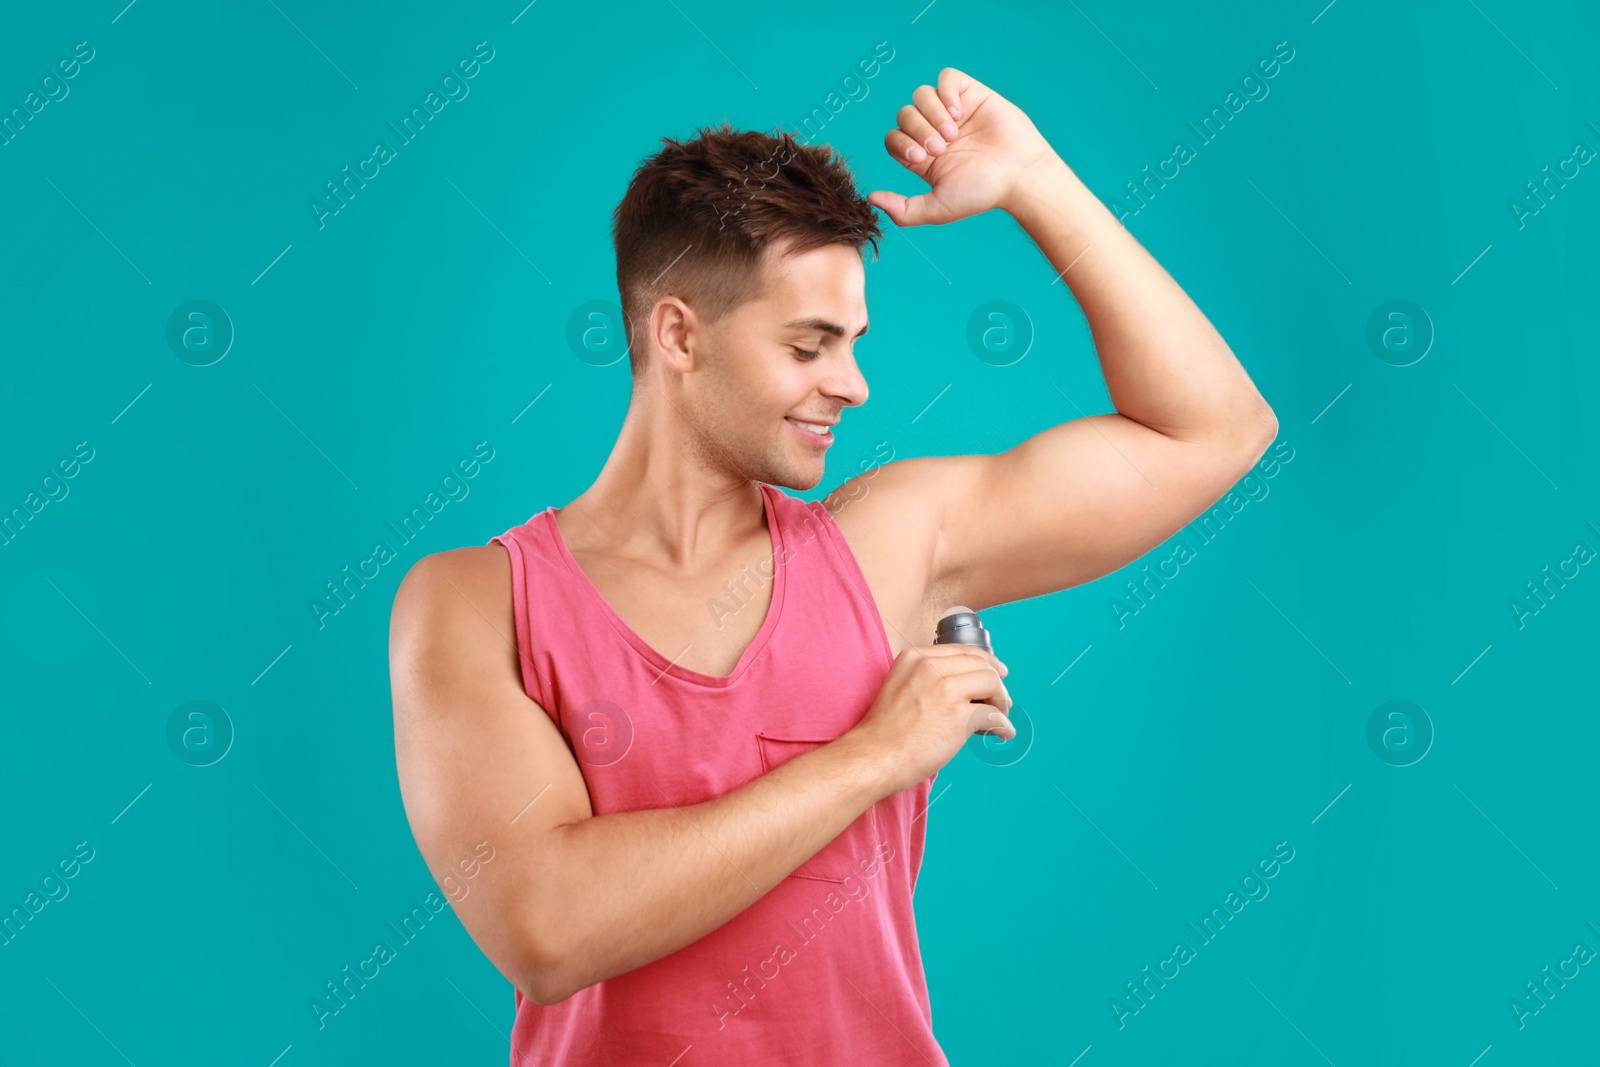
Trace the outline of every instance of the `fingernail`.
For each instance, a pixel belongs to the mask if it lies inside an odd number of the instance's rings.
[[[953,119],[959,119],[961,114],[960,107],[958,103],[947,105],[947,110]]]
[[[907,148],[906,153],[908,161],[914,163],[923,161],[927,155],[921,145],[913,144]]]
[[[924,143],[930,154],[943,150],[946,146],[942,138],[935,134],[926,139]]]
[[[940,134],[944,137],[946,141],[953,141],[957,136],[957,130],[953,122],[946,121],[938,127]]]

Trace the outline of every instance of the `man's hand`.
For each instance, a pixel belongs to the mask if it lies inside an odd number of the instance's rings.
[[[1002,680],[1008,670],[991,651],[960,643],[905,647],[898,653],[871,707],[846,735],[875,752],[891,754],[887,766],[889,793],[900,792],[932,776],[952,758],[973,733],[986,730],[1008,740],[1016,736],[1016,730],[1008,715],[1013,703]]]
[[[1056,155],[1025,113],[999,94],[958,69],[947,67],[939,72],[937,89],[924,83],[913,92],[913,101],[898,113],[898,127],[884,137],[887,153],[931,185],[929,192],[910,197],[884,190],[871,192],[867,201],[885,211],[898,226],[943,224],[1007,205],[1027,173],[1041,171]]]

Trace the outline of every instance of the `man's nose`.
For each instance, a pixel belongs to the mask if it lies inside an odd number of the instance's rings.
[[[835,372],[824,384],[824,391],[841,399],[846,406],[858,406],[865,403],[869,394],[868,385],[852,354],[847,353]]]

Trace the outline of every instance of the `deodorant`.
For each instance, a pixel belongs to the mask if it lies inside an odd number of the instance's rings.
[[[945,612],[938,621],[933,644],[946,644],[957,643],[981,648],[993,654],[990,636],[982,624],[977,613],[963,605],[958,605]],[[985,700],[971,700],[976,704],[988,704]],[[981,729],[979,733],[994,733],[988,729]]]
[[[975,612],[963,605],[959,605],[950,609],[938,620],[934,644],[957,643],[980,647],[992,654],[993,650],[989,635]]]

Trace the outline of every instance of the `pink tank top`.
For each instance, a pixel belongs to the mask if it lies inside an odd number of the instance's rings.
[[[874,598],[842,534],[825,506],[760,483],[775,565],[746,569],[703,609],[722,619],[769,580],[773,586],[767,617],[731,674],[718,678],[676,665],[638,636],[605,601],[564,544],[551,507],[493,539],[508,548],[512,571],[516,635],[526,693],[549,713],[575,753],[596,815],[699,803],[727,793],[847,731],[867,712],[893,662]],[[515,991],[512,1067],[649,1063],[687,1067],[762,1064],[948,1064],[935,1038],[911,901],[923,850],[930,780],[879,801],[789,876],[722,927],[657,961],[585,988],[557,1005],[543,1006]]]

